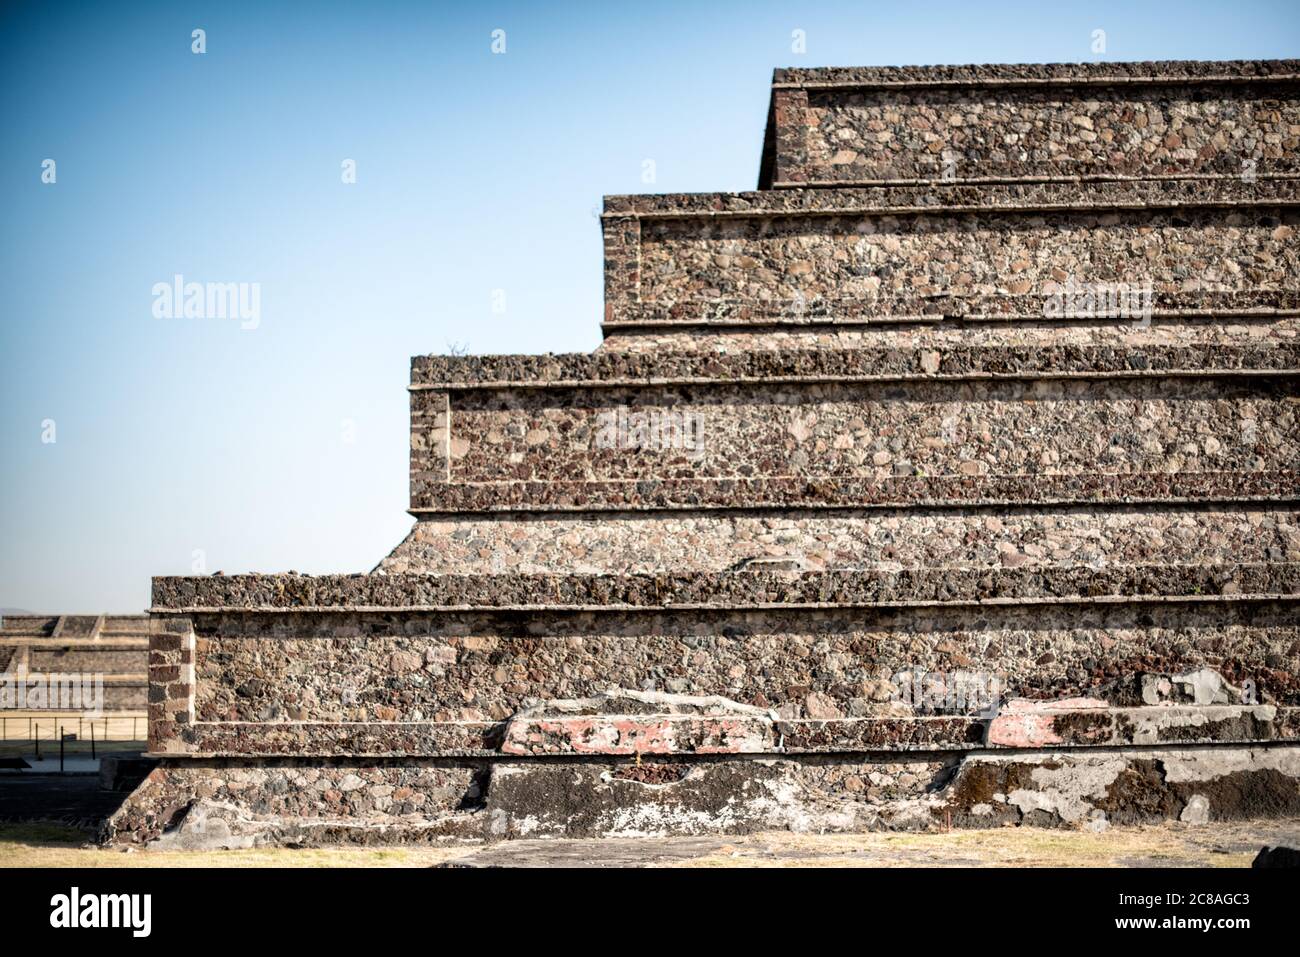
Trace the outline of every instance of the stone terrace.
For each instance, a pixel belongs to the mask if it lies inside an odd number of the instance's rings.
[[[411,533],[369,575],[155,578],[150,659],[150,747],[161,763],[106,828],[111,840],[245,845],[254,843],[710,833],[1025,824],[1074,827],[1169,819],[1199,822],[1300,814],[1300,208],[1298,61],[782,70],[775,73],[759,191],[605,198],[605,343],[592,355],[417,357],[411,363]]]

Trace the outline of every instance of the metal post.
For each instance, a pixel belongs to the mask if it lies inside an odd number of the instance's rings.
[[[90,739],[92,755],[92,760],[96,759],[96,754],[95,737],[93,721],[89,724],[90,730]]]
[[[33,739],[35,754],[35,759],[39,762],[41,759],[39,741],[39,725],[35,724],[33,727]]]
[[[59,747],[60,761],[60,774],[64,773],[64,747],[65,743],[63,726],[59,724],[58,728],[60,749]]]

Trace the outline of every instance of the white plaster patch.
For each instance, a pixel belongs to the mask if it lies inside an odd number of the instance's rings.
[[[1274,770],[1291,777],[1300,777],[1300,748],[1294,747],[1276,748],[1248,748],[1221,750],[1158,752],[1148,756],[1163,761],[1166,779],[1170,783],[1190,783],[1210,780],[1237,772],[1267,770]]]
[[[1088,799],[1104,797],[1108,788],[1129,763],[1125,759],[1087,758],[1079,760],[1057,757],[1052,759],[1056,767],[1041,766],[1033,769],[1030,775],[1039,790],[1017,789],[1007,797],[1024,815],[1036,810],[1058,815],[1063,821],[1071,823],[1083,820],[1094,808]],[[1048,759],[1040,758],[1035,759],[1040,763]]]
[[[1190,797],[1186,806],[1180,814],[1180,821],[1192,824],[1204,824],[1209,822],[1210,802],[1206,796],[1199,794],[1195,794]]]

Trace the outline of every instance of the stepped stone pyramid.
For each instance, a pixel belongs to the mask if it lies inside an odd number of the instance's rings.
[[[1300,428],[1299,61],[777,70],[757,192],[606,197],[604,343],[591,355],[416,357],[411,364],[411,533],[370,575],[252,575],[154,580],[150,748],[161,762],[108,825],[110,840],[209,843],[649,834],[1030,824],[1091,827],[1168,818],[1201,821],[1300,813]]]
[[[6,615],[0,622],[0,676],[25,673],[28,677],[54,675],[102,676],[103,708],[107,712],[130,711],[144,712],[146,708],[150,620],[144,616],[78,615],[52,616],[26,615]]]

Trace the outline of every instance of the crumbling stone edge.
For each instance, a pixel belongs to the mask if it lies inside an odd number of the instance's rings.
[[[399,844],[540,837],[652,837],[673,834],[741,834],[773,829],[821,833],[992,827],[1008,825],[1090,829],[1173,820],[1191,824],[1300,814],[1300,746],[1094,750],[1051,753],[808,756],[804,759],[735,756],[643,759],[611,758],[341,761],[324,766],[310,760],[162,761],[104,827],[100,839],[109,844],[144,844],[154,849],[221,849],[264,845]]]

